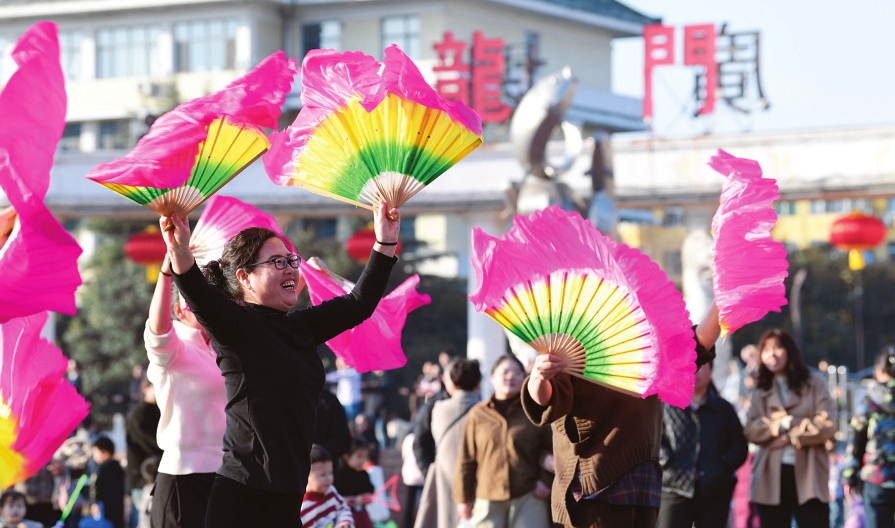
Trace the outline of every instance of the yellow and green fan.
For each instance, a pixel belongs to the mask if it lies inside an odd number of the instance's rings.
[[[441,97],[425,81],[413,62],[395,45],[386,48],[382,65],[371,57],[358,52],[339,53],[333,50],[311,50],[302,64],[302,109],[294,123],[284,131],[271,133],[271,148],[264,156],[265,167],[271,180],[282,186],[294,186],[371,210],[383,200],[389,209],[399,207],[481,144],[481,118],[461,102],[449,101]]]
[[[176,213],[182,218],[232,179],[271,146],[263,128],[276,128],[283,104],[297,70],[294,59],[287,59],[281,50],[266,58],[251,71],[217,92],[182,103],[156,120],[150,130],[126,156],[94,167],[87,177],[124,196],[165,216]]]
[[[475,227],[472,234],[473,254],[471,260],[479,288],[469,296],[477,311],[486,314],[540,353],[557,355],[565,359],[566,373],[641,398],[656,394],[665,402],[679,406],[689,405],[693,389],[696,351],[691,324],[681,296],[664,272],[645,255],[602,234],[579,215],[554,206],[526,216],[517,216],[511,229],[498,240]]]
[[[157,188],[145,186],[134,186],[109,182],[98,182],[106,187],[143,206],[147,207],[163,216],[168,216],[176,212],[180,217],[184,217],[242,171],[269,148],[268,138],[260,127],[245,122],[235,122],[226,116],[213,120],[208,129],[208,136],[200,145],[190,177],[183,185],[175,188]]]

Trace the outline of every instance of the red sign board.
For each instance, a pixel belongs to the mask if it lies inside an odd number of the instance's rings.
[[[503,38],[486,38],[480,30],[473,33],[473,44],[471,50],[471,62],[463,62],[467,44],[463,41],[455,40],[452,32],[445,32],[443,41],[432,45],[440,60],[433,70],[437,75],[436,90],[440,95],[450,100],[458,100],[471,107],[479,113],[483,123],[501,123],[507,121],[513,109],[502,100],[504,74],[506,70],[505,57],[505,44]]]

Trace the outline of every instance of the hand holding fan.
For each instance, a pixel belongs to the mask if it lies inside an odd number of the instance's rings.
[[[0,304],[0,323],[47,310],[74,315],[76,310],[74,291],[82,283],[76,261],[83,250],[50,212],[43,201],[49,186],[51,169],[57,144],[64,128],[66,105],[63,74],[60,66],[56,24],[42,21],[29,28],[19,40],[12,56],[19,66],[0,94],[0,117],[5,125],[0,127],[0,185],[11,206],[0,210]]]
[[[712,228],[715,239],[712,264],[714,297],[720,313],[721,336],[732,333],[746,324],[759,320],[771,310],[779,312],[781,307],[787,303],[784,282],[788,267],[787,255],[783,244],[772,239],[770,233],[778,218],[771,204],[779,198],[776,180],[763,177],[759,164],[753,160],[735,157],[720,149],[717,155],[712,157],[709,166],[724,176],[719,207],[712,220]]]
[[[638,251],[606,237],[579,215],[553,206],[526,217],[517,216],[511,229],[499,239],[474,228],[472,264],[480,286],[469,297],[477,310],[488,315],[541,353],[561,356],[567,364],[567,373],[642,398],[656,393],[665,402],[679,406],[689,405],[693,389],[696,352],[691,323],[680,294],[657,265]]]
[[[169,216],[174,213],[183,218],[269,148],[269,141],[262,127],[276,128],[281,107],[296,72],[294,59],[287,60],[283,52],[279,51],[266,58],[256,68],[218,92],[183,103],[157,120],[149,131],[125,157],[96,167],[87,177],[139,204],[148,207],[162,216]]]
[[[190,247],[197,263],[202,264],[221,257],[226,243],[234,236],[244,229],[251,227],[263,227],[282,235],[279,225],[272,216],[236,198],[219,195],[215,195],[208,200],[197,222],[196,227],[192,230],[190,240]],[[288,247],[289,251],[294,251],[294,247]]]
[[[388,370],[402,367],[407,361],[401,345],[401,335],[408,313],[431,302],[430,296],[416,291],[420,276],[414,275],[381,299],[372,316],[361,324],[329,340],[327,344],[337,356],[361,373],[377,370]],[[302,267],[301,272],[307,283],[311,301],[315,305],[345,294],[353,289],[354,283],[329,271],[319,258],[312,257],[309,261],[309,265]]]
[[[271,133],[271,149],[263,157],[268,176],[278,185],[300,187],[315,193],[372,210],[381,200],[387,204],[387,209],[397,208],[481,144],[481,121],[478,114],[461,103],[449,101],[439,96],[426,82],[412,61],[393,44],[386,49],[380,75],[380,64],[371,57],[358,52],[339,53],[333,50],[312,50],[305,57],[302,67],[302,109],[292,126],[283,131]]]
[[[69,435],[87,415],[89,406],[65,377],[68,362],[59,349],[39,335],[49,317],[45,311],[35,315],[15,319],[0,325],[0,485],[5,489],[28,478],[43,468]]]

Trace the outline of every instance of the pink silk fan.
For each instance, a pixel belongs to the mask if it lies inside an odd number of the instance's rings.
[[[733,156],[720,149],[717,155],[712,157],[709,166],[724,176],[719,207],[711,222],[715,239],[712,264],[714,297],[720,313],[721,336],[725,336],[752,322],[758,321],[770,311],[778,312],[787,302],[784,282],[788,267],[787,254],[783,244],[772,239],[770,233],[778,218],[771,204],[780,197],[775,179],[763,177],[760,166],[756,161]]]
[[[513,227],[498,239],[474,227],[472,234],[472,265],[480,285],[469,297],[478,312],[485,313],[542,354],[554,354],[563,357],[567,364],[566,373],[634,396],[645,397],[656,393],[665,402],[682,407],[690,403],[694,381],[696,351],[691,323],[681,295],[660,268],[645,255],[602,234],[580,215],[552,206],[527,216],[515,216]]]
[[[77,312],[74,294],[81,281],[76,261],[83,250],[51,213],[44,203],[50,180],[50,173],[57,144],[64,128],[66,107],[64,80],[59,60],[59,50],[56,24],[42,21],[29,28],[19,40],[12,56],[20,67],[11,77],[0,95],[0,185],[11,206],[0,210],[0,304],[0,323],[47,310],[73,315]]]
[[[65,376],[68,362],[59,349],[39,334],[49,318],[46,312],[12,320],[0,325],[0,485],[5,489],[28,478],[44,467],[56,451],[88,413],[89,405],[68,381]]]
[[[384,296],[371,317],[359,325],[329,340],[327,344],[337,356],[361,373],[377,370],[388,370],[403,367],[407,360],[401,345],[401,335],[408,313],[431,302],[430,296],[416,291],[419,281],[419,275],[413,275],[388,294]],[[328,270],[320,259],[313,258],[300,269],[307,284],[312,303],[316,305],[347,293],[353,289],[353,283]]]
[[[281,50],[266,58],[248,73],[217,92],[182,103],[156,120],[149,131],[125,157],[94,167],[87,177],[117,193],[164,216],[175,213],[183,217],[206,200],[267,150],[270,145],[263,127],[276,129],[282,106],[297,70],[294,59],[287,59]]]
[[[270,215],[234,197],[215,195],[208,200],[191,234],[190,246],[197,263],[204,266],[208,261],[220,258],[227,242],[234,236],[244,229],[251,227],[263,227],[275,232],[285,241],[277,221]],[[294,247],[289,247],[289,251],[294,251]]]

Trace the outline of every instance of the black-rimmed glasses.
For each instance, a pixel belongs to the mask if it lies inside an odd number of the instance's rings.
[[[298,269],[301,262],[300,256],[296,255],[287,255],[285,256],[277,256],[267,260],[251,264],[244,266],[247,268],[269,263],[273,263],[276,269],[281,270],[286,269],[287,264],[294,269]]]

